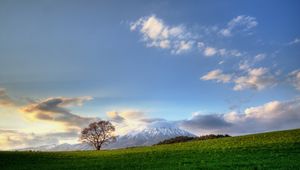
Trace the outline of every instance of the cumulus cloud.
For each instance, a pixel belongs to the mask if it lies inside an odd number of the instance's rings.
[[[79,128],[84,126],[93,121],[97,121],[97,118],[82,117],[72,113],[68,108],[68,107],[75,106],[80,106],[84,103],[83,102],[93,99],[90,97],[81,97],[73,98],[58,97],[54,98],[50,98],[43,100],[24,106],[21,110],[24,114],[27,117],[34,120],[42,120],[46,121],[59,122],[64,124],[67,126],[77,127]]]
[[[142,40],[147,43],[145,44],[149,47],[155,47],[165,49],[170,49],[172,53],[177,54],[179,54],[187,51],[191,49],[194,43],[192,35],[188,31],[187,32],[185,27],[181,25],[175,26],[170,26],[166,24],[165,23],[162,19],[158,18],[154,15],[150,15],[152,16],[143,17],[134,22],[133,21],[130,25],[130,30],[133,31],[138,31],[142,36]]]
[[[261,90],[267,87],[275,86],[277,82],[274,76],[270,73],[269,73],[268,69],[263,67],[257,68],[250,68],[250,66],[245,63],[241,65],[240,64],[240,69],[245,70],[245,74],[244,72],[243,75],[231,74],[224,74],[222,70],[219,69],[213,70],[209,72],[205,75],[201,77],[201,80],[206,80],[204,81],[211,80],[215,80],[216,82],[223,83],[228,83],[230,82],[234,84],[233,90],[239,91],[242,90],[248,89]]]
[[[215,114],[209,115],[197,114],[193,115],[191,119],[184,120],[180,123],[180,127],[193,132],[197,134],[220,133],[239,134],[261,132],[267,131],[287,129],[298,128],[300,127],[300,99],[293,99],[293,100],[281,102],[279,101],[272,101],[260,106],[253,107],[247,108],[241,113],[235,112],[231,112],[224,114]]]
[[[225,36],[223,37],[228,37],[232,36],[235,32],[246,31],[248,31],[253,28],[257,26],[258,25],[258,21],[257,23],[256,18],[249,16],[241,15],[234,18],[230,21],[227,23],[227,27],[219,31],[220,35]]]
[[[206,47],[204,51],[204,55],[209,57],[214,55],[218,52],[217,51],[215,48],[211,47]]]
[[[203,80],[214,80],[218,82],[226,83],[230,81],[232,79],[232,75],[228,74],[225,74],[221,71],[223,70],[217,69],[215,70],[213,70],[209,72],[205,75],[200,78]]]
[[[8,95],[5,89],[4,88],[0,88],[0,106],[15,106],[16,104],[16,102],[10,97]]]
[[[292,71],[290,74],[289,72],[288,78],[289,76],[289,81],[296,89],[300,91],[300,70],[296,70]]]
[[[257,90],[261,90],[267,87],[272,86],[276,84],[276,80],[274,76],[273,76],[269,73],[267,68],[260,67],[260,68],[247,69],[247,75],[238,77],[234,79],[234,81],[235,85],[233,89],[236,90],[253,89]]]

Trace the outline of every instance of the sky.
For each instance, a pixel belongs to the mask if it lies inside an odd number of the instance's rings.
[[[300,2],[295,0],[280,1],[276,0],[248,0],[244,1],[232,0],[225,1],[209,0],[170,1],[166,0],[138,1],[131,0],[124,2],[112,0],[108,1],[31,0],[27,1],[15,0],[0,0],[0,150],[13,149],[51,144],[70,143],[77,143],[80,130],[91,122],[101,120],[110,120],[116,127],[116,134],[120,135],[147,127],[174,127],[183,129],[198,135],[213,133],[227,133],[231,135],[239,135],[300,127],[300,23],[298,18],[300,14]]]

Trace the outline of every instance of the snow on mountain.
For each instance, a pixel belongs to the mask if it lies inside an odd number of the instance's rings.
[[[179,136],[195,136],[195,135],[188,132],[180,129],[178,128],[167,128],[161,127],[159,128],[147,128],[140,131],[137,131],[131,132],[123,136],[118,136],[116,142],[104,146],[103,149],[111,149],[124,148],[138,146],[149,146],[157,143],[161,141]],[[71,144],[63,143],[65,144],[55,145],[47,145],[38,147],[34,147],[22,149],[19,150],[47,151],[64,151],[85,150],[93,150],[93,147],[87,144],[81,144],[83,143],[75,144]]]
[[[178,128],[147,128],[141,131],[132,132],[126,135],[119,137],[116,142],[104,147],[105,148],[109,149],[122,148],[138,146],[147,146],[155,144],[161,141],[179,136],[196,136],[186,131],[182,130]]]

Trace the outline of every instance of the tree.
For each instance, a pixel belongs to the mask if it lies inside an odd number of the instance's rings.
[[[83,129],[81,133],[80,140],[85,143],[88,143],[93,146],[96,150],[100,150],[100,149],[103,145],[104,144],[112,142],[116,139],[113,133],[115,131],[115,127],[108,121],[101,121],[103,120],[89,124],[89,126],[88,127]]]

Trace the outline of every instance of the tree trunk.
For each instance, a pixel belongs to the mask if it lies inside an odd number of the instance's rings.
[[[100,150],[101,146],[97,146],[97,148],[95,149]]]

